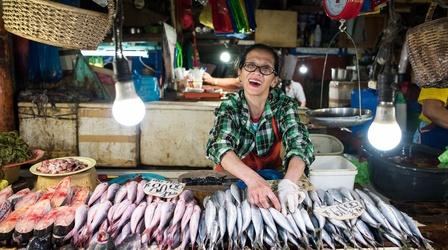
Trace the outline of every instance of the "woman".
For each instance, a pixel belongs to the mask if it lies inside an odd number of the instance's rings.
[[[290,80],[283,80],[282,83],[282,87],[286,93],[286,95],[292,98],[297,100],[300,104],[300,107],[306,107],[306,99],[304,91],[302,85],[298,82],[297,82]]]
[[[248,199],[250,203],[266,208],[273,206],[284,213],[288,210],[293,213],[298,205],[301,192],[296,183],[314,159],[313,147],[309,139],[307,129],[299,120],[297,102],[288,97],[278,88],[274,88],[278,80],[277,74],[279,66],[278,56],[271,47],[261,44],[257,44],[248,48],[241,57],[238,66],[238,76],[243,89],[229,96],[215,111],[215,123],[210,132],[210,136],[206,148],[207,157],[216,163],[218,171],[224,169],[236,177],[244,181],[248,188]],[[278,183],[278,199],[268,184],[256,171],[267,168],[278,168],[283,166],[287,169],[283,179]],[[285,156],[282,163],[280,155],[282,142],[285,149]]]

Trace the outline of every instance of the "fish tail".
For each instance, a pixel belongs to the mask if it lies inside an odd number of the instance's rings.
[[[74,232],[77,231],[73,228],[63,239],[63,241],[67,241],[69,239],[73,236],[74,236]]]

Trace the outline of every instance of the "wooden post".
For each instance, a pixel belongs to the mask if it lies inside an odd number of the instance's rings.
[[[11,52],[9,44],[9,34],[5,29],[3,20],[0,16],[0,132],[9,131],[14,130],[15,122],[13,100],[14,95],[13,92],[13,82],[11,72],[12,63],[11,56]],[[2,13],[1,8],[0,4],[0,13]]]

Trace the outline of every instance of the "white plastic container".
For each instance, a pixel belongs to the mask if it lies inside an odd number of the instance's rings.
[[[344,187],[349,189],[353,189],[354,185],[355,177],[357,173],[357,170],[354,164],[342,156],[316,156],[315,161],[311,164],[310,169],[310,181],[316,189],[323,189],[325,190],[333,188],[339,188]]]
[[[316,156],[325,155],[342,155],[344,151],[344,146],[342,142],[340,140],[333,136],[324,134],[310,134],[310,139],[311,141],[314,146],[314,152]]]

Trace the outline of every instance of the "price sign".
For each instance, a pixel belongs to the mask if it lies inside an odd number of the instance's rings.
[[[348,201],[350,202],[346,202],[339,204],[331,206],[319,207],[314,210],[314,211],[323,216],[339,220],[344,220],[356,218],[360,216],[364,211],[364,208],[362,204],[358,201]]]
[[[158,180],[153,179],[146,183],[146,184],[144,188],[144,192],[148,195],[155,196],[163,198],[172,198],[178,196],[183,190],[185,186],[185,183],[169,182],[170,181]]]

